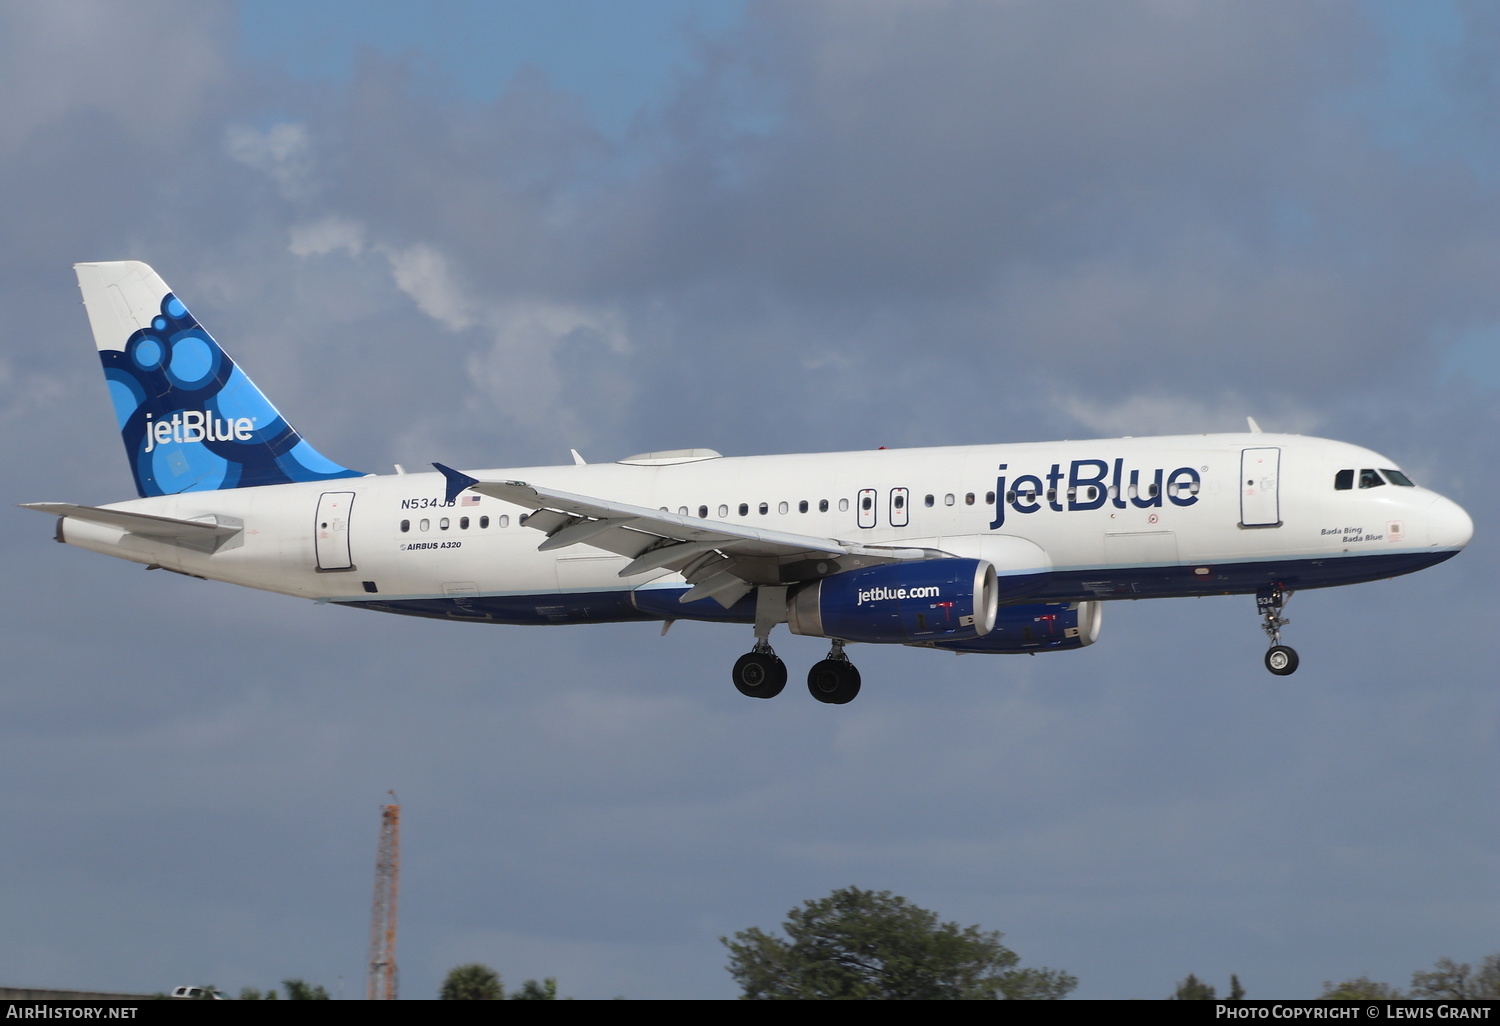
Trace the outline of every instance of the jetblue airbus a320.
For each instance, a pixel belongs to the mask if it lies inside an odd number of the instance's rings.
[[[807,675],[817,700],[841,705],[859,693],[860,675],[845,653],[849,643],[912,645],[959,653],[1035,653],[1081,648],[1097,640],[1103,604],[1113,599],[1252,594],[1270,644],[1264,662],[1273,674],[1291,674],[1299,658],[1281,639],[1283,605],[1294,590],[1345,585],[1410,573],[1449,559],[1470,541],[1473,522],[1459,505],[1413,483],[1392,461],[1365,448],[1328,440],[1262,432],[731,458],[705,448],[648,453],[606,464],[484,470],[374,476],[348,469],[320,454],[291,426],[147,264],[126,261],[78,264],[76,270],[139,498],[103,506],[35,502],[30,508],[57,515],[57,541],[180,573],[358,608],[474,623],[546,624],[693,619],[753,625],[754,645],[733,667],[732,682],[746,696],[771,698],[784,688],[788,670],[768,642],[774,626],[830,640],[830,651]]]

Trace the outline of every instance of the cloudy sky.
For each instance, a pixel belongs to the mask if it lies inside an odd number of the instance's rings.
[[[1486,3],[1321,2],[725,2],[225,3],[0,0],[0,290],[10,325],[0,342],[1,457],[11,501],[117,501],[132,492],[70,264],[133,257],[153,264],[321,452],[352,467],[529,465],[699,445],[739,454],[1241,429],[1245,422],[1366,444],[1471,511],[1477,539],[1458,559],[1413,577],[1298,596],[1289,610],[1301,671],[1271,678],[1251,598],[1111,605],[1099,645],[1034,660],[864,649],[859,701],[821,707],[795,686],[773,703],[743,700],[726,679],[749,629],[706,625],[485,629],[346,611],[164,574],[50,543],[51,522],[11,505],[3,516],[5,670],[0,695],[0,985],[155,991],[186,983],[269,987],[292,975],[362,994],[379,805],[393,788],[404,807],[399,961],[403,996],[430,997],[453,964],[486,961],[511,981],[551,975],[574,997],[733,997],[720,938],[844,885],[892,890],[957,921],[1000,930],[1025,962],[1074,972],[1080,997],[1163,997],[1190,971],[1223,988],[1236,972],[1252,997],[1314,996],[1324,981],[1365,974],[1403,985],[1414,969],[1500,950],[1500,858],[1494,441],[1500,428],[1500,16]],[[796,678],[825,645],[776,635]]]

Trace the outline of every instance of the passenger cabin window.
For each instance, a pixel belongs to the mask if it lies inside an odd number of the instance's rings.
[[[504,528],[508,527],[509,523],[509,515],[499,515],[497,522],[499,527]]]
[[[400,530],[402,533],[406,533],[410,531],[410,520],[402,520],[400,523]]]
[[[1359,488],[1364,489],[1382,486],[1386,483],[1374,469],[1360,469]]]
[[[846,498],[841,498],[838,503],[839,511],[842,512],[847,512],[849,508],[849,500]]]
[[[461,530],[467,530],[470,525],[470,518],[466,516],[459,519],[459,526]]]
[[[718,517],[721,519],[727,519],[729,512],[729,507],[722,503],[718,508]]]
[[[946,493],[944,499],[945,506],[953,506],[955,503],[955,495],[951,493]]]
[[[789,506],[787,502],[781,501],[778,505],[778,514],[785,514],[789,512]]]
[[[1334,486],[1336,490],[1351,490],[1353,487],[1353,481],[1354,473],[1353,469],[1342,469],[1336,473]]]
[[[800,500],[798,508],[800,513],[807,513],[809,509],[809,505],[807,500]]]
[[[933,507],[935,503],[935,496],[932,494],[927,494],[924,499],[924,505],[927,507]]]
[[[709,514],[708,506],[704,505],[700,505],[698,509],[698,515],[700,519],[707,519]]]
[[[490,518],[487,516],[481,516],[479,520],[479,525],[480,529],[488,529],[490,522]]]
[[[761,502],[758,507],[758,511],[760,515],[766,515],[770,509],[766,502]]]
[[[819,507],[818,505],[819,512],[827,512],[829,509],[829,502],[826,498],[819,501]]]
[[[975,493],[966,493],[965,498],[965,504],[972,506],[975,502]]]
[[[740,503],[738,509],[738,515],[742,517],[747,516],[749,512],[749,507],[747,503]]]

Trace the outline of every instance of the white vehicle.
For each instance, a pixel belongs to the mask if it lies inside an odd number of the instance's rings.
[[[856,697],[861,678],[844,651],[848,643],[913,645],[954,652],[1030,653],[1082,648],[1099,636],[1102,605],[1111,599],[1252,594],[1271,645],[1264,661],[1273,674],[1290,674],[1299,660],[1281,641],[1282,606],[1294,590],[1351,584],[1414,572],[1449,559],[1470,541],[1473,522],[1457,504],[1413,483],[1387,457],[1343,442],[1262,432],[731,458],[703,448],[650,453],[604,464],[498,469],[376,476],[353,471],[325,458],[297,433],[146,264],[127,261],[75,266],[140,498],[98,507],[59,503],[28,505],[58,516],[57,541],[176,572],[357,608],[476,623],[542,624],[693,619],[753,625],[754,645],[734,666],[733,683],[745,695],[771,698],[784,688],[788,671],[768,642],[774,626],[831,640],[830,652],[807,676],[813,697],[836,705]]]

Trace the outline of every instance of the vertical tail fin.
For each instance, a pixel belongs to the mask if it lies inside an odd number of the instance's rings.
[[[139,495],[148,496],[361,476],[323,457],[305,441],[179,301],[152,268],[138,260],[74,265]]]

